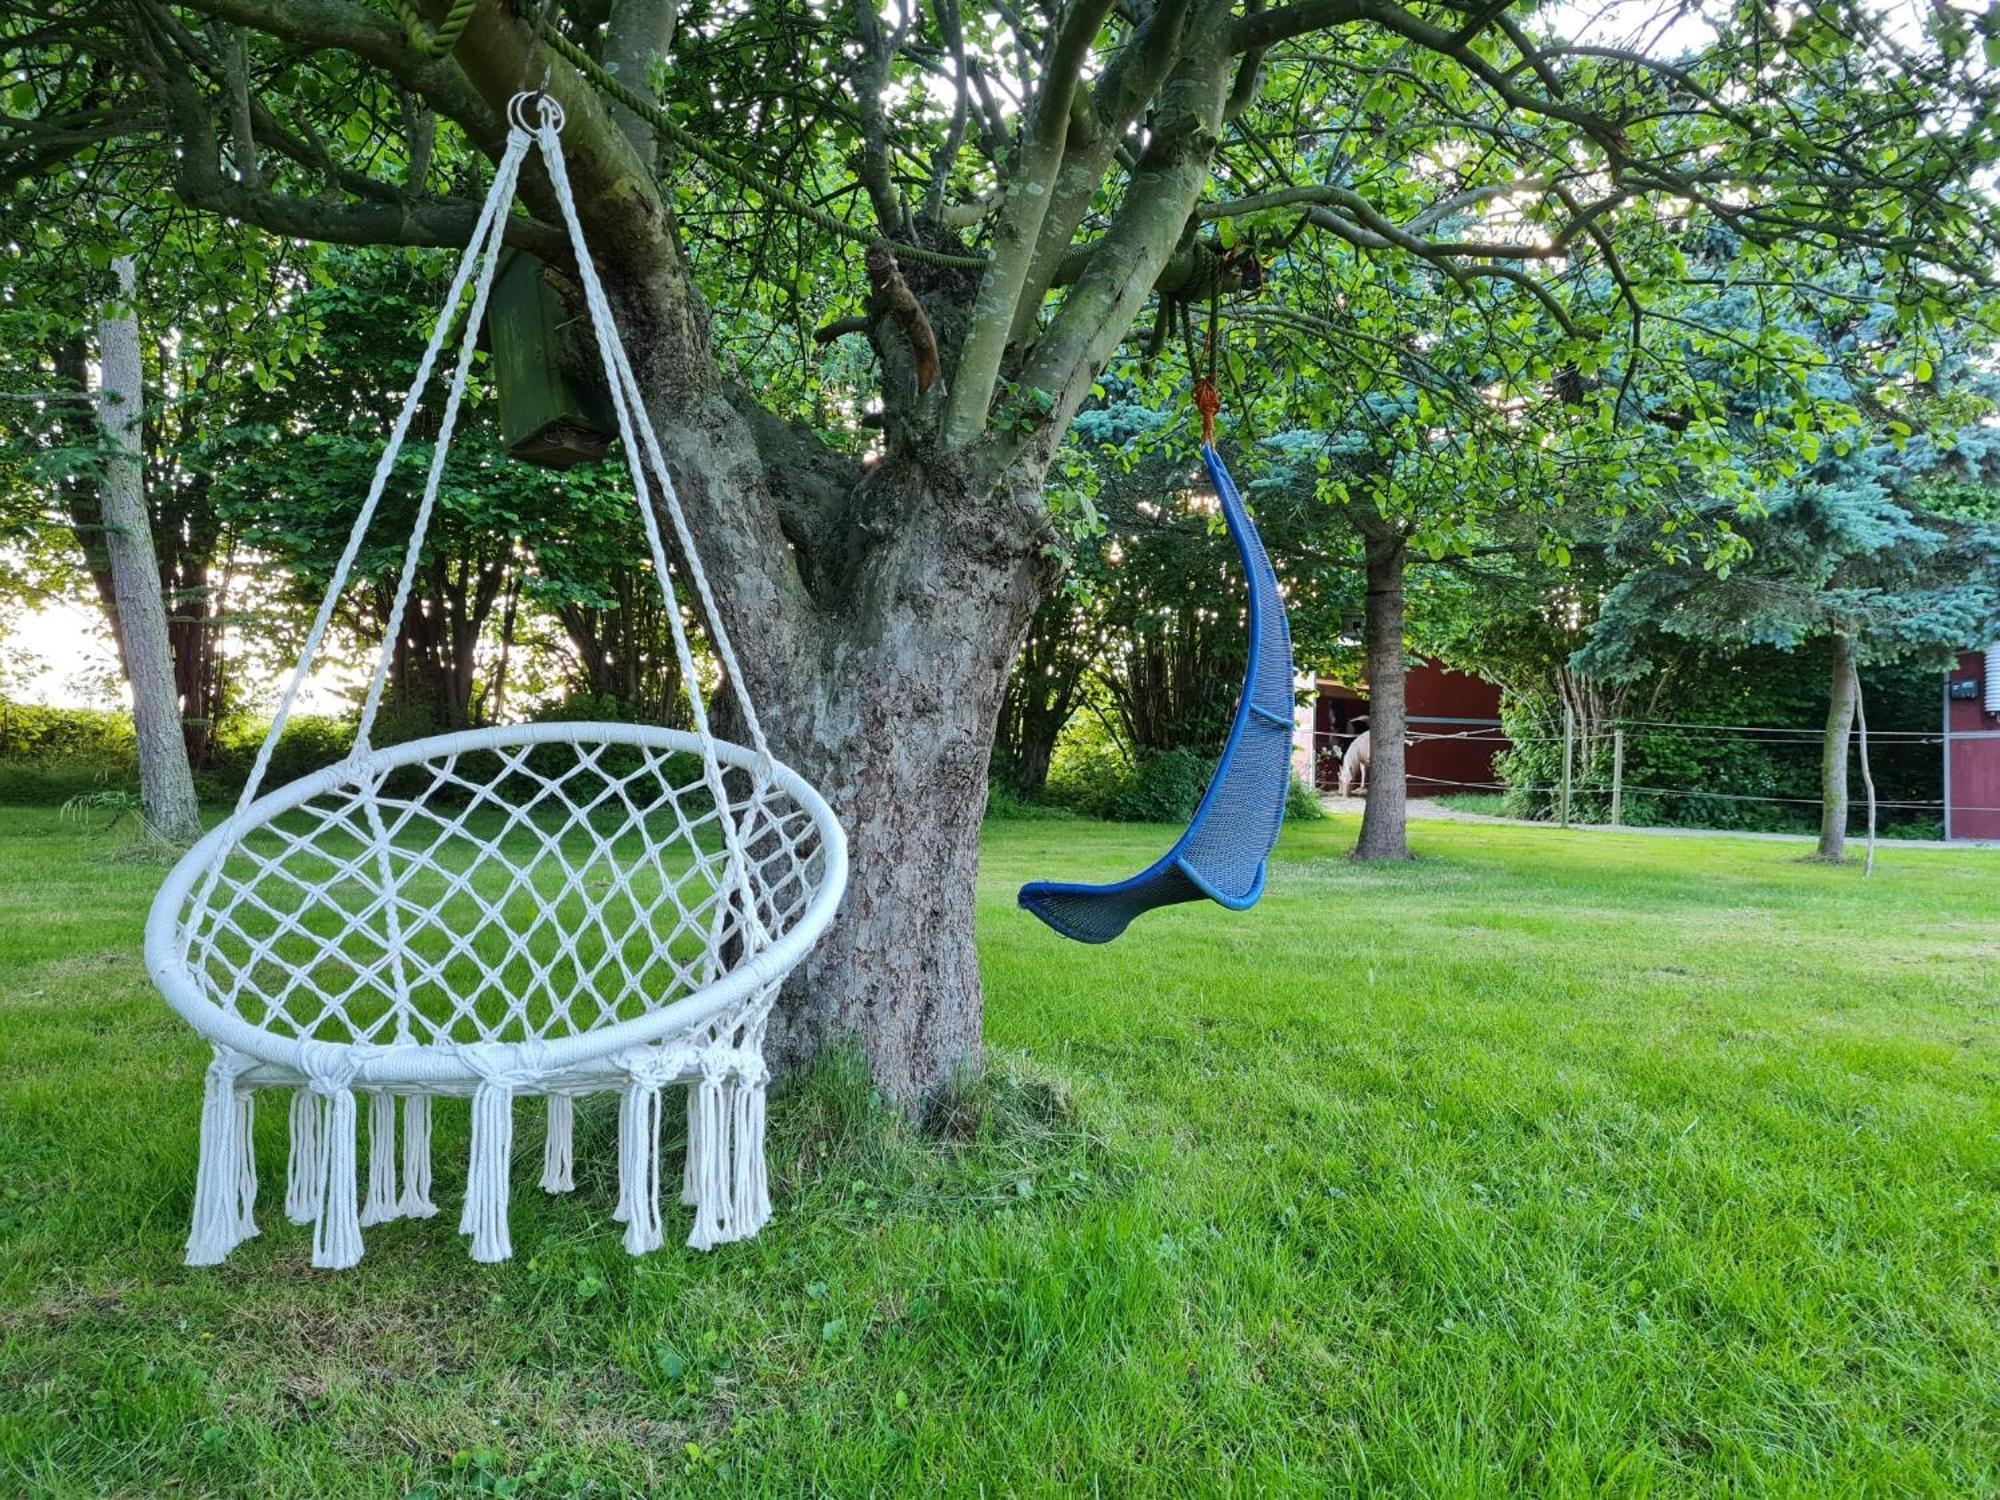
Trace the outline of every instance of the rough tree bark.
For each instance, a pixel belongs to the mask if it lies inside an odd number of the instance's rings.
[[[1407,731],[1406,689],[1407,667],[1404,646],[1404,616],[1407,540],[1397,529],[1372,526],[1363,532],[1367,590],[1364,626],[1371,752],[1362,825],[1354,852],[1356,859],[1408,859],[1405,750]]]
[[[787,760],[804,767],[842,819],[855,861],[842,917],[803,965],[773,1036],[778,1058],[795,1065],[843,1035],[862,1038],[876,1079],[898,1081],[917,1099],[978,1062],[983,1016],[973,925],[978,846],[997,711],[1012,659],[1047,582],[1046,563],[1027,548],[1010,557],[982,557],[966,546],[952,506],[940,510],[930,482],[913,473],[903,488],[913,508],[928,508],[931,522],[901,535],[887,551],[859,610],[816,633],[820,672],[772,673],[768,656],[744,666]]]
[[[1848,772],[1849,750],[1859,692],[1853,640],[1837,633],[1832,639],[1832,660],[1829,708],[1823,740],[1821,776],[1822,792],[1822,820],[1815,858],[1837,862],[1845,858],[1849,803]]]
[[[119,303],[105,310],[99,320],[100,365],[99,414],[108,445],[100,496],[106,548],[116,596],[117,621],[132,698],[140,768],[142,808],[150,826],[162,837],[176,844],[190,843],[200,835],[199,811],[186,750],[158,564],[145,497],[141,441],[143,413],[143,368],[137,321],[131,306],[137,276],[131,256],[114,260]]]
[[[216,537],[212,534],[191,538],[192,544],[184,548],[170,547],[170,555],[164,562],[164,587],[168,618],[170,649],[176,675],[176,693],[181,706],[183,736],[190,766],[204,770],[211,760],[217,728],[226,702],[222,650],[222,621],[227,601],[228,568],[211,563]]]

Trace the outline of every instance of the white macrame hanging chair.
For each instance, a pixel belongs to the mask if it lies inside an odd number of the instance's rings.
[[[176,864],[153,905],[146,932],[147,967],[165,997],[211,1045],[188,1263],[215,1264],[258,1229],[252,1124],[256,1089],[291,1089],[287,1218],[313,1226],[312,1265],[343,1269],[362,1257],[361,1228],[400,1217],[431,1217],[431,1099],[470,1097],[470,1157],[460,1226],[477,1261],[506,1260],[514,1097],[544,1095],[548,1123],[540,1186],[553,1194],[573,1188],[572,1103],[580,1094],[618,1092],[618,1219],[634,1255],[660,1247],[662,1091],[686,1085],[688,1144],[679,1200],[694,1210],[688,1244],[701,1249],[756,1234],[771,1214],[764,1163],[764,1029],[779,986],[829,925],[847,882],[844,833],[818,792],[771,756],[581,230],[560,144],[561,110],[546,95],[522,95],[483,211],[279,709],[233,813]],[[693,732],[609,723],[556,723],[481,729],[376,749],[370,739],[439,486],[521,166],[538,145],[570,238],[690,705]],[[263,797],[256,795],[299,689],[309,673],[468,284],[472,292],[433,454],[351,755]],[[722,672],[740,700],[748,747],[713,737],[654,507],[666,515]],[[364,1098],[369,1125],[366,1181],[359,1172],[358,1116]]]

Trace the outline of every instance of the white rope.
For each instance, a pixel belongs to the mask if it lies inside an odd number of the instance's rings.
[[[400,1204],[397,1187],[396,1099],[394,1095],[380,1090],[369,1093],[369,1164],[367,1196],[358,1221],[362,1228],[390,1221],[398,1217]]]
[[[193,1222],[185,1250],[188,1265],[210,1265],[220,1263],[239,1242],[257,1233],[254,1222],[255,1177],[249,1128],[251,1121],[236,1081],[251,1060],[217,1046],[206,1075]]]
[[[242,1086],[239,1081],[235,1091],[239,1114],[236,1126],[239,1145],[237,1206],[238,1210],[238,1234],[241,1239],[256,1237],[260,1232],[254,1217],[258,1188],[255,1152],[255,1089]]]
[[[458,1232],[472,1237],[471,1256],[476,1262],[493,1263],[511,1258],[508,1218],[510,1172],[513,1141],[513,1101],[515,1092],[535,1087],[543,1078],[542,1045],[537,1042],[519,1043],[483,1043],[458,1049],[461,1057],[481,1077],[473,1098],[467,1189]]]
[[[270,725],[227,823],[234,830],[256,798],[298,695],[311,670],[383,495],[440,353],[454,323],[459,304],[484,247],[502,230],[529,139],[517,130],[511,133],[472,237],[457,266],[438,319],[379,460],[368,491]],[[399,599],[406,598],[416,558],[414,542],[399,584]],[[371,685],[370,703],[355,749],[364,749],[378,691]],[[394,630],[386,633],[378,679],[395,647]],[[455,378],[452,408],[454,414],[467,359],[462,356],[460,374]],[[205,901],[221,868],[219,861],[206,880],[201,900]],[[442,434],[434,456],[433,471],[441,464],[446,445]],[[435,473],[427,486],[426,505],[435,495]],[[419,533],[428,520],[427,510],[419,523]],[[476,314],[467,325],[476,333]]]
[[[730,1146],[730,1084],[724,1063],[712,1052],[704,1057],[700,1078],[691,1086],[697,1130],[691,1135],[689,1171],[693,1179],[694,1221],[687,1243],[692,1248],[706,1250],[729,1240]]]
[[[404,1113],[402,1194],[398,1207],[398,1216],[408,1218],[433,1218],[438,1211],[431,1199],[431,1098],[414,1094],[404,1097]]]
[[[456,268],[438,320],[399,412],[327,591],[235,807],[238,816],[253,802],[297,697],[311,669],[379,504],[439,355],[455,321],[456,310],[496,220],[502,218],[511,202],[513,184],[529,143],[525,135],[511,133],[471,239]],[[503,182],[509,185],[504,196],[499,190]]]
[[[319,1110],[311,1088],[302,1086],[293,1091],[290,1113],[290,1150],[286,1204],[286,1216],[293,1224],[310,1224],[317,1214],[319,1173],[318,1140]]]
[[[311,1265],[319,1269],[344,1269],[359,1263],[363,1253],[358,1213],[356,1100],[351,1085],[357,1062],[352,1049],[316,1043],[307,1048],[307,1080],[321,1107],[318,1125],[318,1186]]]
[[[630,405],[645,446],[641,450],[620,423],[630,466],[636,471],[649,461],[659,480],[662,502],[668,513],[725,674],[743,712],[752,746],[765,761],[770,753],[761,722],[702,563],[632,365],[612,319],[609,304],[584,241],[559,139],[559,119],[553,123],[545,117],[536,133],[577,255],[579,271],[617,402]],[[650,543],[664,580],[664,558],[651,508],[642,504]],[[674,599],[666,597],[671,614]]]
[[[753,808],[769,783],[769,748],[722,619],[711,592],[655,432],[586,243],[560,143],[560,114],[551,115],[545,106],[536,136],[569,235],[600,355],[609,381],[614,412],[634,483],[650,554],[657,576],[712,795],[719,810],[730,808],[688,639],[681,617],[646,478],[649,462],[672,521],[714,643],[746,721],[759,762],[751,804]],[[723,811],[722,826],[729,857],[728,882],[738,888],[745,922],[759,947],[767,939],[748,880],[746,856],[738,820]]]
[[[540,1185],[544,1191],[553,1194],[567,1193],[574,1189],[574,1158],[573,1154],[574,1100],[567,1093],[549,1093],[546,1103],[546,1126],[543,1168]]]
[[[483,243],[477,233],[468,253],[481,255],[470,308],[466,314],[458,361],[453,372],[419,507],[406,549],[396,591],[384,624],[383,644],[367,694],[356,737],[355,753],[365,754],[400,637],[401,628],[440,488],[460,407],[467,387],[476,345],[504,241],[506,213],[481,218],[488,232]],[[510,205],[524,152],[511,133],[488,199]]]

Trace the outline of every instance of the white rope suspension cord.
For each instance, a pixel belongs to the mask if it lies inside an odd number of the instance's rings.
[[[647,482],[649,464],[674,527],[714,643],[743,712],[758,762],[746,818],[769,785],[770,754],[767,742],[681,508],[657,438],[585,240],[558,135],[564,120],[560,106],[546,95],[518,95],[509,108],[518,130],[530,106],[538,108],[534,130],[571,242],[599,351],[609,382],[616,416],[680,668],[686,685],[709,788],[725,838],[730,863],[725,879],[736,888],[753,945],[760,946],[770,939],[749,879],[749,863],[738,818],[732,814],[689,642],[681,617]]]
[[[297,697],[311,669],[386,487],[395,463],[455,319],[455,314],[495,222],[511,201],[512,187],[528,145],[526,137],[510,137],[471,239],[458,264],[437,323],[407,393],[331,581],[232,815],[239,816],[255,798]],[[504,193],[500,191],[503,180],[508,184]]]
[[[577,254],[581,278],[594,320],[610,334],[599,339],[616,395],[621,387],[624,401],[636,415],[637,428],[644,441],[643,453],[628,443],[628,455],[634,466],[648,460],[658,476],[662,497],[726,674],[744,714],[753,746],[761,760],[769,760],[769,750],[762,726],[707,577],[629,357],[611,322],[609,303],[584,244],[558,135],[562,121],[559,107],[551,124],[546,105],[537,136]],[[657,525],[648,506],[646,520],[649,537],[658,548]]]
[[[440,314],[395,421],[367,493],[268,730],[225,827],[236,830],[257,796],[299,693],[310,672],[384,494],[401,449],[451,330],[463,296],[489,242],[497,245],[529,140],[518,131],[511,134],[468,246],[458,262]],[[223,861],[212,863],[204,877],[197,903],[205,907],[223,873]],[[469,359],[469,342],[478,325],[476,311],[468,323],[468,347],[455,374],[452,407],[454,413]],[[399,588],[399,599],[407,595],[416,554],[413,543]],[[427,506],[436,489],[435,471],[446,447],[441,434],[426,497]],[[350,756],[365,752],[370,712]],[[385,636],[383,667],[395,643],[393,630]]]
[[[476,232],[470,252],[481,257],[459,351],[426,478],[425,486],[384,630],[383,644],[365,701],[356,737],[355,754],[364,756],[371,747],[371,734],[378,712],[427,533],[434,511],[459,410],[467,387],[476,344],[504,241],[506,213],[501,212],[487,222],[489,231],[483,243]],[[488,197],[501,205],[511,205],[519,169],[525,154],[511,136]]]
[[[352,758],[366,757],[445,468],[520,171],[531,144],[540,144],[576,255],[677,657],[690,702],[706,783],[713,799],[728,855],[724,882],[737,890],[753,947],[770,941],[751,884],[741,821],[733,815],[691,648],[679,608],[647,481],[650,466],[669,514],[723,668],[736,692],[757,759],[747,816],[769,785],[770,750],[645,407],[584,237],[560,145],[561,107],[546,95],[520,94],[507,108],[512,128],[469,244],[457,265],[447,297],[297,663],[232,814],[233,822],[252,804],[350,577],[470,282],[474,290],[422,494],[359,722]],[[203,884],[212,888],[219,865]]]
[[[524,151],[514,151],[511,137],[488,195],[498,209],[490,218],[482,214],[483,239],[476,231],[467,253],[479,256],[471,303],[466,313],[458,355],[396,591],[384,627],[382,648],[363,707],[350,757],[358,761],[369,754],[374,727],[437,497],[506,231],[507,208],[511,203]],[[393,976],[394,1014],[398,1041],[409,1039],[412,993],[405,950],[402,915],[394,901],[384,904]],[[390,853],[392,839],[373,795],[363,805],[383,890],[394,887]]]

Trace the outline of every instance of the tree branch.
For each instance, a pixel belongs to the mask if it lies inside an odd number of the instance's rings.
[[[1246,15],[1233,24],[1228,44],[1231,54],[1240,54],[1269,48],[1276,43],[1307,33],[1330,29],[1361,18],[1364,12],[1364,0],[1300,0],[1300,3]]]
[[[943,417],[942,436],[947,446],[963,448],[985,428],[987,411],[1027,280],[1062,159],[1071,114],[1090,47],[1113,0],[1079,0],[1056,36],[1036,101],[1022,132],[1019,170],[1008,183],[994,231],[994,251],[974,303],[971,330],[964,343]]]
[[[451,58],[427,59],[412,51],[400,27],[388,18],[346,0],[187,0],[187,7],[197,13],[250,28],[311,49],[334,49],[347,52],[376,66],[465,129],[482,151],[496,159],[504,147],[506,127],[502,114],[480,98]]]
[[[336,243],[461,247],[470,241],[481,207],[470,200],[403,201],[386,188],[387,200],[345,204],[248,187],[224,174],[213,118],[196,81],[158,48],[174,45],[169,31],[153,30],[149,55],[142,63],[153,91],[165,106],[180,147],[175,190],[190,205],[259,227],[280,236]],[[565,256],[567,239],[546,223],[518,217],[508,227],[508,241],[542,256]],[[267,134],[267,140],[303,150],[295,139]]]

